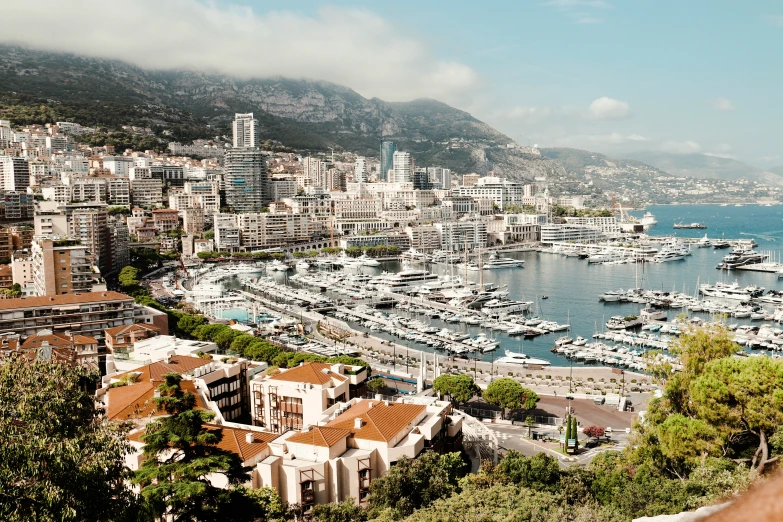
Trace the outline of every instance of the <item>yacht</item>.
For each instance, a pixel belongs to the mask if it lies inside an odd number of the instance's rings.
[[[706,234],[705,235],[705,236],[699,240],[695,245],[699,248],[707,248],[713,246],[713,244]]]
[[[738,281],[730,284],[724,283],[716,283],[715,285],[703,284],[699,288],[700,293],[706,296],[734,300],[744,303],[749,302],[752,298],[760,296],[763,289],[754,286],[740,287]]]
[[[311,267],[311,266],[307,261],[301,260],[296,263],[296,268],[301,270],[308,271]]]
[[[430,256],[413,248],[412,248],[402,254],[401,257],[408,260],[412,262],[417,262],[421,263],[428,262],[432,259]]]
[[[627,317],[619,316],[615,316],[611,317],[609,321],[607,321],[606,326],[609,329],[618,330],[632,328],[642,324],[642,319],[637,316],[632,315]]]
[[[718,241],[714,241],[712,244],[714,249],[723,249],[728,248],[731,246],[729,242],[724,240],[720,240]]]
[[[267,269],[273,271],[287,271],[291,268],[287,264],[279,260],[274,260],[269,264],[267,265]]]
[[[376,267],[380,266],[379,261],[370,257],[365,253],[360,256],[357,260],[361,266]]]
[[[761,254],[750,249],[745,249],[738,247],[729,254],[723,257],[722,261],[716,268],[728,270],[741,266],[763,263],[769,256],[766,254]]]
[[[599,296],[599,301],[608,302],[617,302],[621,301],[626,300],[627,297],[625,292],[622,289],[618,291],[609,291],[604,293]]]
[[[569,344],[573,344],[573,340],[571,337],[567,336],[563,336],[555,340],[555,345],[559,347]]]
[[[485,314],[494,317],[517,313],[522,313],[529,310],[533,304],[532,302],[518,301],[503,299],[492,299],[483,304],[481,311]]]
[[[485,270],[505,268],[521,267],[525,261],[511,258],[503,257],[496,257],[498,256],[494,253],[490,255],[488,260],[484,263],[482,268]]]
[[[438,281],[438,276],[425,270],[407,268],[395,274],[385,273],[372,279],[370,283],[380,290],[393,293],[405,293],[418,288],[418,286]]]
[[[665,311],[656,309],[656,308],[649,307],[641,310],[640,315],[644,323],[651,321],[667,321],[667,315]]]
[[[505,356],[496,360],[496,364],[512,364],[535,365],[548,366],[552,364],[550,362],[542,359],[532,358],[524,354],[505,350]]]
[[[578,336],[574,342],[573,343],[574,346],[583,346],[587,344],[588,340],[584,337]]]
[[[672,261],[679,261],[685,258],[684,254],[673,251],[666,251],[662,250],[662,251],[655,255],[653,259],[654,262],[659,263],[667,262]]]

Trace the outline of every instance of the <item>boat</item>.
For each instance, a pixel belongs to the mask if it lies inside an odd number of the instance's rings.
[[[728,248],[731,246],[729,242],[724,240],[720,240],[718,241],[713,241],[712,245],[714,249],[723,249]]]
[[[296,268],[301,270],[308,271],[311,267],[311,266],[307,261],[301,260],[296,263]]]
[[[571,337],[567,336],[563,336],[555,340],[555,345],[559,347],[564,346],[568,344],[572,344],[573,343],[573,339]]]
[[[379,261],[370,257],[365,253],[360,256],[357,260],[362,266],[375,267],[380,266]]]
[[[769,258],[769,255],[756,252],[754,250],[741,247],[737,247],[729,254],[723,257],[722,262],[715,268],[729,270],[742,266],[762,263]]]
[[[658,221],[652,213],[648,211],[642,217],[639,222],[646,229],[650,227],[658,224]]]
[[[657,308],[649,307],[641,310],[640,312],[640,316],[643,322],[646,323],[652,321],[667,321],[667,315],[665,311],[656,309]]]
[[[743,303],[749,302],[752,298],[760,296],[764,289],[755,286],[741,287],[737,281],[731,284],[718,282],[715,285],[705,284],[700,285],[699,291],[703,296],[739,301]]]
[[[509,299],[491,299],[484,304],[480,312],[492,317],[496,317],[516,313],[521,313],[529,310],[533,304],[532,302],[508,300]]]
[[[628,316],[615,316],[611,317],[609,321],[607,321],[606,326],[609,329],[618,330],[632,328],[642,324],[642,320],[639,316],[632,315]]]
[[[406,293],[428,283],[433,283],[439,280],[438,276],[427,271],[409,268],[409,265],[403,264],[403,270],[397,273],[383,273],[370,280],[370,284],[374,285],[379,290],[392,293]]]
[[[695,245],[699,248],[707,248],[713,246],[713,244],[706,234],[705,235],[705,236],[699,240]]]
[[[273,271],[288,271],[290,268],[290,266],[283,262],[279,260],[274,260],[267,265],[267,269]]]
[[[543,359],[532,358],[524,354],[507,350],[505,350],[505,356],[495,360],[496,364],[512,364],[535,365],[548,366],[552,364],[548,361]]]
[[[497,257],[496,253],[492,253],[488,259],[483,265],[482,268],[485,270],[508,268],[521,267],[525,261],[511,258],[503,257]]]
[[[685,259],[685,254],[676,251],[663,249],[653,257],[653,262],[660,263],[674,261],[679,261]]]
[[[626,300],[627,297],[625,292],[621,289],[618,291],[609,291],[604,293],[599,296],[599,301],[608,302],[617,302],[621,301]]]
[[[579,336],[574,340],[573,345],[576,346],[583,346],[587,344],[588,340],[583,337]]]
[[[680,223],[675,223],[673,226],[674,229],[707,229],[707,225],[706,225],[702,223],[695,222],[693,223],[688,224]]]

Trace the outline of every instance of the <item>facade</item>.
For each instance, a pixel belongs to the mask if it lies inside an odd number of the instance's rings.
[[[108,226],[108,213],[105,209],[83,208],[77,208],[69,215],[69,236],[73,239],[78,240],[87,250],[93,261],[103,273],[111,272],[111,232]]]
[[[184,170],[182,166],[162,165],[153,165],[149,167],[150,178],[160,180],[163,185],[175,187],[183,187],[185,182]]]
[[[459,251],[470,250],[486,247],[487,238],[487,227],[485,222],[475,221],[477,222],[457,222],[437,223],[434,225],[440,234],[441,244],[440,249],[453,252]]]
[[[20,350],[25,351],[38,352],[42,350],[48,350],[50,354],[58,351],[57,358],[63,360],[70,360],[74,364],[91,368],[98,369],[99,360],[98,341],[94,337],[66,332],[53,332],[49,330],[42,330],[37,333],[28,337],[21,345]]]
[[[264,158],[261,150],[250,148],[228,149],[225,155],[224,176],[225,184],[226,204],[237,212],[260,212],[267,200],[265,193],[267,182],[267,172]]]
[[[100,272],[91,262],[91,256],[85,247],[74,241],[61,240],[55,241],[51,239],[40,238],[33,241],[31,251],[32,282],[35,296],[52,296],[96,291],[106,288],[100,277]]]
[[[4,192],[0,191],[0,220],[10,221],[19,220],[26,220],[33,219],[35,212],[34,196],[25,192],[16,192],[10,191]]]
[[[541,243],[548,244],[559,242],[595,243],[606,239],[606,235],[597,228],[587,226],[567,223],[569,224],[551,224],[541,225],[540,230],[540,239]]]
[[[134,167],[134,158],[123,156],[104,156],[102,159],[102,166],[116,176],[121,176],[125,177],[129,175],[130,169]]]
[[[406,152],[396,151],[393,155],[393,181],[397,183],[403,183],[412,182],[413,167],[410,154]]]
[[[95,337],[100,343],[104,329],[133,323],[134,301],[132,297],[116,292],[106,291],[50,296],[19,298],[0,300],[0,331],[4,332],[17,333],[23,336],[30,336],[45,328],[58,332],[68,331],[77,334]]]
[[[353,178],[355,182],[364,183],[368,182],[368,176],[367,163],[365,157],[358,157],[355,163],[354,170],[354,178]]]
[[[583,226],[598,229],[606,235],[612,237],[620,235],[621,231],[620,225],[615,216],[611,216],[607,217],[565,217],[564,220],[571,225]]]
[[[241,114],[236,112],[235,117],[232,125],[233,129],[233,148],[254,148],[258,146],[258,122],[254,117],[253,113]]]
[[[393,181],[393,175],[390,175],[394,168],[393,156],[396,151],[396,146],[394,142],[388,141],[382,141],[380,147],[380,161],[378,179],[381,182],[388,182]]]
[[[461,196],[467,196],[477,199],[489,199],[493,201],[498,210],[503,211],[510,205],[521,206],[524,198],[524,188],[523,184],[510,182],[496,177],[480,178],[476,184],[471,186],[462,186],[455,190],[454,194]]]
[[[162,206],[163,202],[162,180],[149,178],[138,178],[131,180],[132,204],[137,207],[148,208],[152,208]]]
[[[131,202],[131,194],[130,181],[126,178],[118,178],[114,177],[106,179],[107,196],[107,200],[110,205],[119,206],[130,206]]]
[[[12,156],[0,156],[0,189],[8,192],[25,193],[30,183],[30,177],[29,164],[27,158]]]
[[[423,252],[431,252],[440,249],[441,245],[441,238],[439,229],[434,226],[417,226],[413,227],[406,227],[405,231],[410,240],[410,248]]]
[[[179,227],[179,211],[172,209],[157,209],[152,211],[153,224],[159,233],[166,233],[175,230]]]
[[[462,180],[462,187],[471,187],[477,184],[480,178],[480,174],[472,173],[463,175]]]
[[[287,198],[291,198],[297,195],[297,183],[295,179],[281,179],[275,178],[268,181],[267,190],[268,199],[272,202],[277,202]]]
[[[115,355],[115,358],[123,358],[121,354],[126,354],[132,351],[136,342],[160,335],[160,328],[152,324],[134,323],[135,324],[124,325],[111,328],[105,330],[105,341],[107,352]]]

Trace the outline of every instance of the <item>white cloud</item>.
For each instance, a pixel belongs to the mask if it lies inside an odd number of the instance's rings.
[[[661,144],[660,149],[666,152],[677,154],[691,154],[701,152],[701,146],[697,142],[691,141],[684,141],[680,142],[674,141],[666,141]]]
[[[589,116],[594,119],[607,120],[612,120],[629,118],[631,114],[629,104],[626,102],[607,97],[602,97],[593,101],[589,107]]]
[[[336,6],[320,8],[314,15],[303,15],[300,10],[281,10],[258,13],[245,6],[229,6],[209,0],[135,0],[116,4],[112,10],[110,0],[39,0],[19,9],[4,9],[0,42],[25,44],[34,48],[122,60],[144,68],[201,70],[244,78],[283,77],[325,80],[348,86],[366,96],[375,96],[390,100],[403,100],[428,96],[452,103],[468,100],[480,81],[476,72],[465,64],[437,59],[422,41],[370,11]]]
[[[640,142],[649,141],[649,139],[643,136],[637,134],[633,134],[628,136],[627,135],[627,140],[632,141]]]
[[[722,112],[726,112],[733,111],[735,107],[731,100],[726,98],[718,97],[708,102],[714,109]]]
[[[729,154],[718,152],[704,152],[703,155],[712,157],[728,159],[736,159],[736,156]]]
[[[506,112],[503,116],[509,119],[518,121],[529,124],[538,123],[544,120],[550,116],[551,110],[547,107],[535,107],[517,106]]]
[[[558,144],[566,146],[572,146],[578,148],[591,147],[627,145],[631,142],[636,143],[650,141],[646,137],[636,134],[627,135],[617,132],[602,134],[590,134],[566,136],[555,140]]]

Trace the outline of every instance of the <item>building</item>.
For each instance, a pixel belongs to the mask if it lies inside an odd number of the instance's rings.
[[[117,292],[107,291],[49,296],[27,297],[0,300],[0,331],[20,334],[24,337],[33,335],[43,328],[51,329],[55,332],[66,332],[95,337],[100,343],[105,329],[126,324],[132,324],[134,315],[134,301],[132,297]]]
[[[137,207],[148,208],[153,208],[162,206],[163,202],[163,193],[161,180],[148,178],[131,179],[131,196],[132,204]]]
[[[446,168],[438,167],[428,167],[427,170],[429,180],[433,187],[444,190],[451,190],[451,170]]]
[[[200,236],[204,232],[205,218],[203,208],[196,206],[185,209],[186,210],[180,212],[183,218],[183,230],[185,234]]]
[[[619,236],[621,232],[621,228],[615,216],[609,216],[607,217],[565,217],[564,219],[568,224],[573,225],[589,227],[597,229],[609,237],[614,237]]]
[[[487,231],[486,223],[478,221],[473,222],[457,222],[437,223],[434,225],[440,233],[441,245],[440,249],[453,252],[458,251],[471,250],[486,247]]]
[[[19,284],[22,288],[22,296],[36,295],[34,290],[33,275],[32,256],[30,250],[20,251],[13,252],[11,260],[12,278],[12,284]]]
[[[180,187],[184,186],[185,180],[184,171],[182,166],[164,165],[153,165],[149,167],[150,178],[161,180],[162,185],[174,187]]]
[[[405,227],[405,231],[410,240],[410,248],[423,252],[431,252],[441,248],[441,241],[440,232],[438,228],[434,226],[418,226],[410,227]]]
[[[368,182],[368,174],[367,167],[366,158],[362,157],[357,157],[354,168],[354,178],[353,178],[355,182],[364,183]]]
[[[102,159],[102,167],[110,171],[112,175],[126,177],[130,174],[130,170],[134,167],[134,158],[125,156],[104,156]]]
[[[125,178],[111,177],[113,178],[106,178],[107,200],[110,205],[119,206],[130,206],[131,202],[131,187],[129,179]]]
[[[129,247],[130,237],[129,229],[123,215],[110,215],[108,221],[110,233],[110,272],[118,271],[130,263],[130,251]]]
[[[152,211],[153,226],[156,228],[159,233],[166,233],[175,230],[179,228],[179,211],[172,209],[157,209]]]
[[[124,325],[111,328],[105,330],[105,342],[107,352],[113,354],[115,358],[122,359],[123,355],[133,351],[134,346],[137,342],[160,335],[160,328],[152,324],[134,323],[135,324]]]
[[[378,180],[382,182],[388,182],[393,181],[393,174],[390,175],[394,168],[393,156],[397,149],[395,143],[390,141],[382,141],[380,147],[380,160]]]
[[[421,168],[414,169],[412,180],[414,189],[417,190],[432,190],[433,188],[427,169]]]
[[[268,200],[265,194],[267,183],[267,172],[264,158],[261,150],[250,148],[236,148],[227,150],[225,156],[224,172],[226,204],[236,212],[260,212]]]
[[[593,243],[606,239],[606,235],[598,229],[593,227],[582,225],[568,223],[564,224],[549,224],[541,225],[540,230],[540,239],[541,243],[546,244],[561,242]]]
[[[235,117],[232,125],[233,129],[233,148],[254,148],[258,146],[258,122],[254,117],[253,113],[241,114],[236,112]]]
[[[73,239],[78,240],[87,250],[93,261],[103,273],[111,272],[111,232],[108,226],[108,213],[106,209],[88,208],[75,208],[69,216],[69,236]]]
[[[284,502],[299,505],[308,514],[314,505],[341,501],[351,497],[357,505],[366,505],[372,481],[385,475],[394,463],[403,457],[414,458],[427,449],[439,451],[461,448],[462,417],[454,414],[450,403],[430,397],[424,398],[415,397],[398,402],[358,399],[338,403],[323,412],[317,423],[304,425],[301,431],[285,433],[270,444],[270,455],[258,463],[253,474],[253,486],[258,487],[273,487]],[[294,404],[278,402],[281,407],[295,410]]]
[[[107,184],[105,178],[87,177],[75,177],[70,180],[70,185],[71,194],[68,202],[105,202],[107,199]]]
[[[393,181],[396,183],[403,183],[412,182],[412,174],[413,168],[410,154],[406,152],[396,151],[393,155]]]
[[[105,284],[101,278],[101,274],[91,261],[91,256],[86,247],[73,240],[55,240],[43,238],[38,238],[32,242],[30,259],[34,292],[35,296],[51,296],[89,292],[105,290]]]
[[[11,289],[14,283],[13,276],[13,272],[12,265],[4,264],[0,266],[0,289]],[[5,296],[0,296],[1,297]]]
[[[34,216],[34,236],[60,237],[67,236],[69,232],[68,216],[61,212],[37,212]]]
[[[33,219],[35,212],[35,204],[34,195],[24,192],[18,192],[10,191],[4,192],[0,191],[0,220],[4,221],[27,220]]]
[[[475,199],[490,199],[495,205],[498,210],[503,211],[509,206],[522,207],[525,190],[523,184],[511,182],[495,177],[485,177],[478,179],[474,185],[468,186],[463,185],[454,191],[455,195],[471,197]]]
[[[214,243],[217,250],[223,250],[231,252],[240,248],[241,244],[241,237],[240,230],[236,222],[236,216],[232,214],[214,214],[213,219]]]
[[[42,330],[30,336],[20,346],[21,351],[38,352],[42,350],[48,350],[50,354],[58,351],[56,358],[63,360],[69,360],[76,364],[91,368],[98,369],[99,359],[98,341],[94,337],[66,332],[53,332],[49,330]]]
[[[197,181],[199,182],[187,181],[182,189],[173,189],[168,191],[169,204],[169,208],[182,212],[187,209],[195,207],[199,207],[203,209],[205,215],[210,216],[220,210],[220,201],[219,184],[215,181]]]
[[[14,156],[0,156],[0,190],[8,192],[25,193],[30,183],[30,177],[29,164],[26,158]]]
[[[462,187],[471,187],[477,184],[479,179],[480,179],[480,175],[475,173],[470,173],[472,174],[467,174],[463,175],[462,180]]]
[[[305,362],[296,367],[281,372],[275,375],[256,378],[251,382],[252,408],[252,420],[254,426],[263,426],[266,430],[277,433],[282,433],[289,430],[298,430],[307,425],[314,425],[321,417],[323,412],[338,402],[346,402],[355,397],[363,395],[366,386],[367,372],[364,367],[310,362]]]
[[[267,195],[270,202],[277,202],[287,198],[291,198],[296,196],[298,187],[295,179],[274,178],[269,180],[267,187]]]

